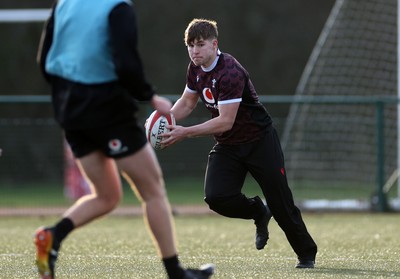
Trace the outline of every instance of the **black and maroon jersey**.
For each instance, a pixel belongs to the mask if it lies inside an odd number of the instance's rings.
[[[263,105],[259,102],[259,98],[247,72],[241,64],[232,56],[226,53],[219,53],[218,60],[215,66],[205,70],[201,66],[197,66],[191,62],[188,67],[186,88],[190,91],[198,94],[206,108],[210,111],[213,118],[219,115],[218,105],[240,102],[238,112],[232,129],[223,133],[213,135],[218,143],[234,145],[251,142],[260,139],[265,133],[266,129],[272,125],[272,120],[269,114]]]

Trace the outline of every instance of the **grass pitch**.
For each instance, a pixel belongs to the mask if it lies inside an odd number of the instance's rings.
[[[283,233],[273,219],[270,224],[270,240],[265,250],[257,251],[254,246],[254,236],[255,228],[251,220],[230,219],[218,216],[185,217],[179,216],[175,218],[181,261],[187,267],[197,267],[202,264],[210,262],[216,264],[216,273],[213,278],[378,278],[400,278],[400,254],[398,233],[400,229],[399,214],[374,214],[366,213],[312,214],[308,213],[303,216],[310,232],[319,246],[316,268],[311,270],[298,270],[294,268],[296,258]],[[63,245],[57,264],[57,278],[67,278],[110,279],[139,278],[144,279],[165,278],[163,267],[155,252],[154,248],[145,228],[143,221],[140,217],[122,217],[112,216],[96,221],[85,227],[77,230],[67,238]],[[52,217],[41,218],[31,217],[1,217],[0,222],[0,278],[37,278],[34,262],[34,247],[32,241],[33,232],[38,226],[52,224],[56,219]]]

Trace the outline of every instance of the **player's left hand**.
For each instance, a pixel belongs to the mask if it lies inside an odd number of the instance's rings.
[[[186,138],[186,134],[185,132],[186,128],[182,126],[176,125],[167,125],[166,127],[171,131],[166,133],[164,133],[160,135],[164,138],[163,139],[160,143],[166,147],[170,146]]]

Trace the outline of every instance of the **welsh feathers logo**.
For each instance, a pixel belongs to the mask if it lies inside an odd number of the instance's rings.
[[[210,88],[204,88],[202,93],[205,101],[208,103],[213,104],[215,104],[215,100],[211,90]]]

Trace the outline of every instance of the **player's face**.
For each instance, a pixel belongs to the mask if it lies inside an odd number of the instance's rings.
[[[216,39],[212,39],[206,40],[201,39],[197,40],[187,45],[188,52],[189,56],[193,63],[197,66],[202,66],[206,68],[212,64],[216,57],[217,53],[218,43]]]

